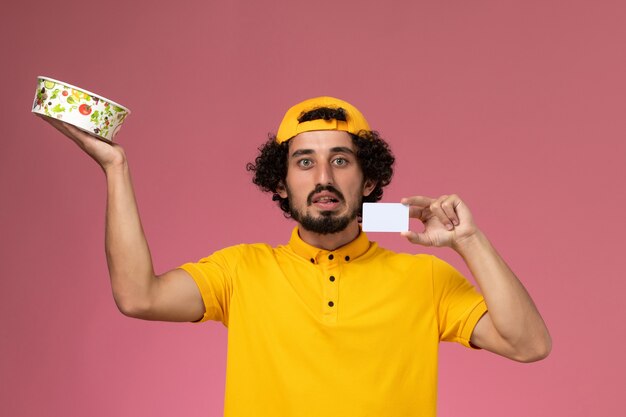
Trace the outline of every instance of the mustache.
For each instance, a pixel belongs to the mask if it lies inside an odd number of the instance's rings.
[[[342,203],[345,199],[342,193],[337,189],[331,185],[322,185],[318,184],[312,192],[308,195],[307,199],[307,203],[308,205],[312,205],[312,200],[314,195],[323,191],[333,192]]]

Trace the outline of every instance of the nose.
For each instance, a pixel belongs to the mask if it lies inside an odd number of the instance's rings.
[[[334,184],[334,177],[332,167],[327,161],[323,163],[319,163],[317,167],[317,183],[321,185]]]

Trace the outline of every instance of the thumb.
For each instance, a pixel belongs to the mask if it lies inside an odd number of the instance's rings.
[[[429,237],[424,233],[418,233],[411,231],[404,231],[406,232],[401,232],[401,235],[411,242],[415,244],[421,245],[424,246],[431,246],[434,244],[433,243]]]

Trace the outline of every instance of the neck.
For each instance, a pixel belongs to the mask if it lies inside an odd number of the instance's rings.
[[[358,222],[355,218],[343,231],[332,234],[319,234],[304,229],[299,225],[298,230],[300,238],[309,245],[322,249],[331,251],[347,244],[356,239],[360,232]]]

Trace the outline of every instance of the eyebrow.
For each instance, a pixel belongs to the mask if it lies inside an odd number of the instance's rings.
[[[292,153],[291,157],[297,157],[303,155],[307,155],[312,154],[315,152],[311,149],[298,149]]]
[[[299,149],[295,151],[291,154],[292,158],[304,155],[308,155],[313,154],[316,152],[312,149]],[[354,155],[355,153],[353,150],[347,147],[334,147],[330,149],[331,154],[332,153],[346,153]]]
[[[345,147],[335,147],[331,148],[331,150],[332,153],[345,153],[352,154],[354,155],[355,153],[351,148]]]

